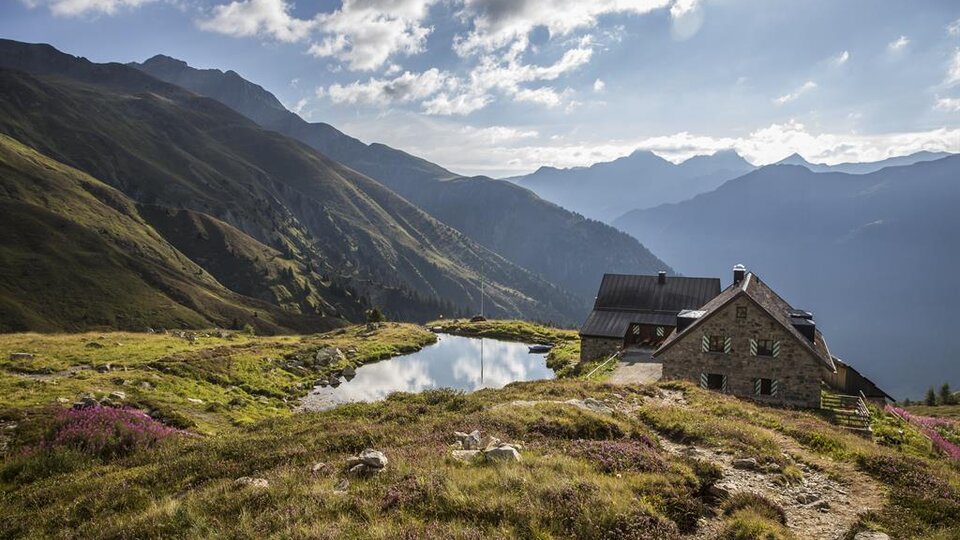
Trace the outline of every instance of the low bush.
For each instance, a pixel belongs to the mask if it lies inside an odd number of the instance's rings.
[[[723,505],[723,513],[727,516],[731,516],[743,510],[747,510],[766,519],[777,522],[785,525],[787,520],[785,510],[778,504],[757,493],[745,492],[738,492],[727,499]]]

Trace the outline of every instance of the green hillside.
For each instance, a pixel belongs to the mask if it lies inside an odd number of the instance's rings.
[[[883,531],[895,538],[946,540],[960,532],[960,467],[940,454],[912,427],[875,409],[870,439],[841,430],[816,413],[763,407],[681,383],[621,386],[570,379],[512,384],[500,390],[481,390],[467,395],[445,390],[393,395],[382,402],[346,405],[324,412],[291,414],[298,400],[322,372],[415,350],[436,339],[422,327],[393,324],[370,331],[361,326],[313,336],[254,337],[242,334],[197,333],[188,340],[171,334],[4,335],[0,341],[0,498],[0,537],[141,537],[430,538],[792,539],[851,538],[863,530]],[[454,452],[457,432],[479,430],[518,448],[519,460],[500,461]],[[342,363],[324,368],[300,369],[294,361],[330,345],[350,352]],[[349,473],[348,459],[367,448],[381,450],[389,462],[378,474]],[[150,410],[153,419],[105,406],[70,412],[64,406],[85,396],[100,399],[111,394],[110,402]],[[505,322],[502,327],[539,333],[553,330]],[[98,436],[116,425],[127,425],[111,439]]]
[[[162,212],[148,212],[157,230],[171,235],[172,243],[196,258],[202,250],[209,271],[229,287],[298,313],[338,314],[356,319],[362,305],[379,305],[393,316],[424,320],[445,313],[473,310],[479,306],[479,280],[485,278],[488,312],[572,323],[580,317],[581,302],[541,278],[509,262],[421,211],[378,183],[328,159],[302,144],[260,127],[221,104],[161,82],[125,65],[92,63],[59,53],[50,47],[0,42],[0,64],[15,68],[0,71],[0,131],[58,161],[77,168],[118,189],[142,207],[190,211],[210,224],[222,221],[258,244],[281,253],[296,275],[279,284],[272,271],[248,262],[245,270],[233,269],[235,255],[263,250],[263,246],[223,252],[225,244],[190,245],[179,226],[191,227],[197,223],[171,223]],[[259,272],[265,279],[251,280]]]
[[[247,324],[266,332],[331,328],[342,323],[314,316],[294,319],[266,302],[254,300],[231,291],[170,244],[139,216],[136,205],[120,192],[79,171],[48,158],[6,136],[0,135],[0,255],[0,330],[9,332],[28,329],[48,331],[99,328],[142,329],[148,326],[173,328]]]

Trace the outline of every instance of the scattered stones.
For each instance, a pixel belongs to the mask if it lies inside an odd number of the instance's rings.
[[[709,487],[708,491],[711,496],[721,499],[727,498],[730,494],[730,490],[727,486],[720,484],[714,484]]]
[[[125,392],[121,391],[115,391],[110,393],[108,397],[111,399],[121,401],[125,400],[127,397]]]
[[[203,400],[196,398],[186,398],[188,402],[196,404],[202,404],[203,402]]]
[[[741,458],[739,459],[735,459],[730,463],[734,468],[744,470],[756,470],[758,467],[758,461],[754,458]]]
[[[804,504],[809,504],[817,502],[821,499],[820,495],[813,493],[806,492],[798,494],[796,498],[797,502]]]
[[[69,402],[71,401],[67,398],[62,397],[58,397],[56,401],[61,404],[71,403]]]
[[[98,366],[95,368],[97,372],[102,373],[106,373],[111,371],[113,366],[109,363],[106,364],[103,364]]]
[[[486,449],[496,447],[501,443],[500,439],[489,435],[485,435],[480,438],[479,448],[486,450]]]
[[[475,430],[469,434],[461,432],[455,432],[454,435],[461,444],[464,450],[480,450],[481,433],[477,430]]]
[[[235,480],[235,484],[242,486],[248,486],[260,489],[268,488],[269,484],[268,480],[263,478],[245,477],[240,477]]]
[[[321,462],[317,462],[311,467],[311,471],[316,474],[328,474],[332,472],[332,467],[325,463]]]
[[[95,397],[89,395],[84,396],[78,401],[74,403],[72,408],[77,410],[84,409],[97,406],[100,404]]]
[[[346,359],[344,353],[338,348],[330,346],[326,346],[318,350],[315,355],[314,359],[317,366],[323,367]]]
[[[454,432],[454,436],[457,440],[452,444],[451,457],[459,461],[469,462],[475,460],[482,455],[488,461],[521,461],[520,451],[523,447],[517,443],[502,443],[499,438],[489,435],[482,434],[478,429],[469,433],[461,432]]]
[[[22,360],[33,359],[35,355],[33,353],[21,352],[12,352],[9,356],[9,360]]]

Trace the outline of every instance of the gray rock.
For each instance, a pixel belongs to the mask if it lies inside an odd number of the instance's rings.
[[[366,449],[360,453],[358,457],[362,463],[370,467],[381,469],[387,466],[388,460],[384,453],[380,451],[371,449]]]
[[[487,460],[496,462],[505,461],[519,462],[521,459],[520,453],[513,447],[508,445],[503,445],[483,451],[484,455]]]
[[[188,402],[195,404],[202,404],[203,402],[201,399],[197,398],[186,398]]]
[[[583,400],[571,399],[564,402],[564,403],[583,409],[603,414],[611,414],[614,412],[612,408],[593,398],[587,398]]]
[[[342,494],[346,492],[350,484],[348,479],[344,478],[340,478],[334,485],[333,490],[336,493]]]
[[[34,354],[25,352],[14,352],[9,354],[9,360],[23,360],[30,359],[34,358]]]
[[[352,366],[347,366],[341,371],[341,375],[346,378],[352,378],[356,376],[356,369]]]
[[[332,471],[332,467],[325,463],[321,462],[316,462],[311,468],[311,472],[319,474],[327,474]]]
[[[358,457],[354,456],[347,459],[346,464],[346,468],[348,469],[352,468],[357,465],[362,463],[362,460]]]
[[[235,480],[235,484],[242,486],[248,486],[260,489],[269,487],[269,483],[267,479],[262,478],[244,477],[240,477]]]
[[[799,503],[804,504],[809,504],[817,502],[821,499],[820,495],[813,493],[808,492],[797,495],[796,499]]]
[[[114,400],[122,401],[126,399],[127,397],[125,392],[121,391],[115,391],[110,393],[108,397]]]
[[[108,363],[107,364],[103,364],[96,367],[96,371],[103,373],[110,372],[112,369],[112,365]]]
[[[881,532],[875,531],[861,531],[855,535],[854,540],[890,540],[890,537],[886,534]]]
[[[735,469],[750,470],[756,470],[758,467],[758,463],[756,459],[752,458],[741,458],[739,459],[735,459],[732,461],[732,465]]]
[[[462,448],[465,450],[477,450],[481,449],[480,443],[481,439],[481,433],[477,430],[475,430],[469,434],[462,432],[455,432],[454,435],[461,444]]]
[[[730,490],[726,486],[718,484],[713,484],[708,489],[709,494],[714,497],[722,499],[728,497],[730,494]]]
[[[488,435],[484,435],[479,442],[478,448],[482,449],[486,449],[498,446],[502,442],[498,438]]]
[[[453,450],[450,456],[459,461],[468,462],[475,460],[482,453],[478,450]]]

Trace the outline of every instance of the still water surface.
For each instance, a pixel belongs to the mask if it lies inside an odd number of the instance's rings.
[[[511,382],[554,378],[554,372],[546,366],[546,354],[530,354],[527,344],[483,338],[469,338],[439,333],[437,343],[414,353],[362,366],[357,369],[356,377],[336,387],[317,387],[302,401],[302,408],[310,410],[324,410],[348,402],[380,400],[394,391],[415,392],[438,388],[452,388],[469,392],[482,388],[500,388]]]

